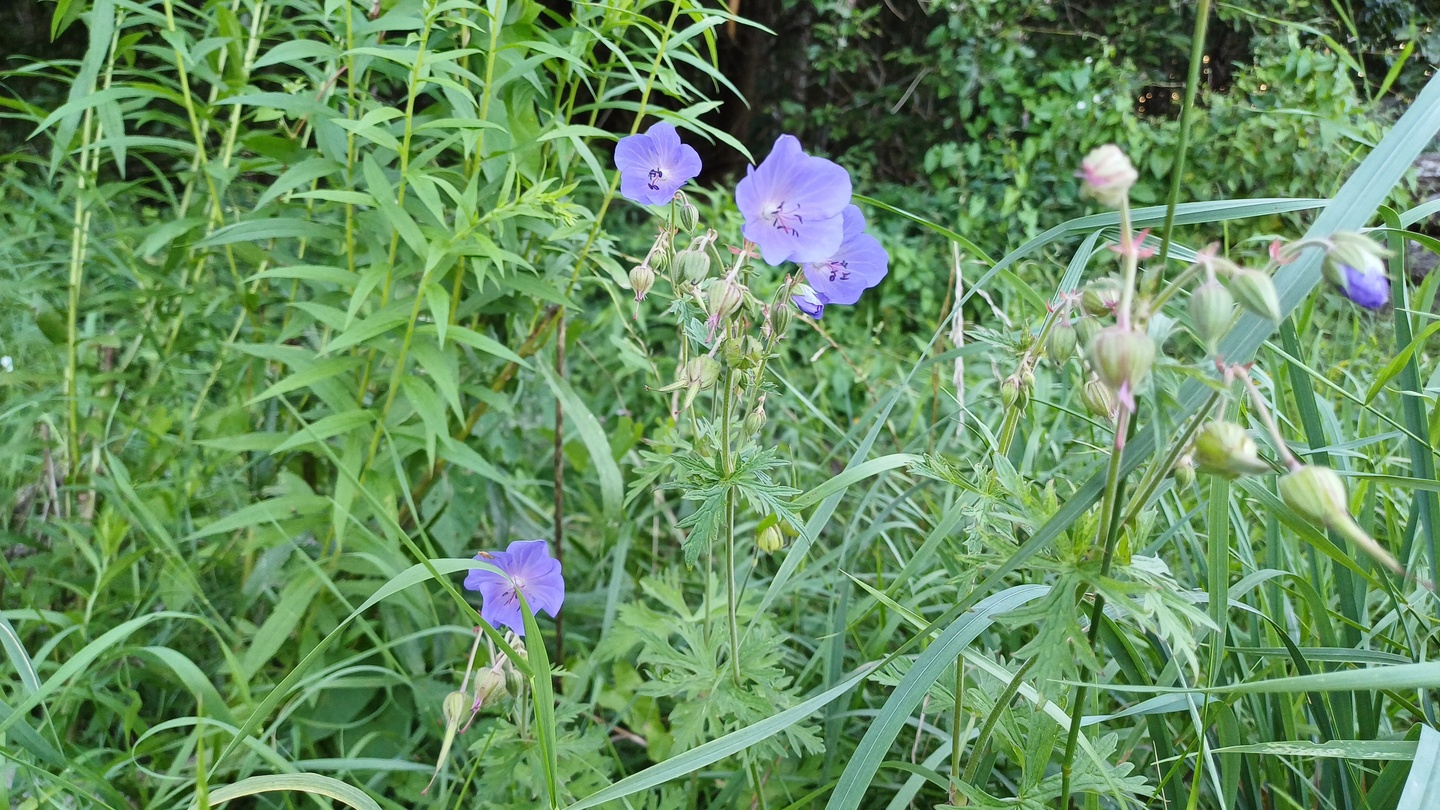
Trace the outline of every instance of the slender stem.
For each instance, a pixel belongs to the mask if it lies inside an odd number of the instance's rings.
[[[1160,312],[1164,304],[1199,272],[1203,265],[1198,263],[1191,266],[1174,279],[1153,299],[1147,305],[1149,312]]]
[[[1193,109],[1204,59],[1204,48],[1212,0],[1199,0],[1197,7],[1197,17],[1192,36],[1192,45],[1185,97],[1180,116],[1180,129],[1173,166],[1166,215],[1162,229],[1162,243],[1158,266],[1162,274],[1170,250],[1172,230],[1183,178]]]
[[[1117,315],[1117,322],[1120,327],[1127,329],[1131,326],[1139,246],[1135,243],[1128,197],[1123,199],[1119,210],[1121,247],[1124,265],[1124,275]]]
[[[564,561],[564,411],[562,400],[557,396],[555,400],[554,454],[553,467],[554,499],[554,551],[557,562],[563,571]],[[555,372],[558,379],[564,380],[566,368],[565,358],[566,326],[565,312],[561,310],[557,326],[557,341],[555,363]],[[556,645],[556,661],[564,663],[564,617],[563,606],[555,611]]]
[[[981,763],[985,756],[989,740],[1002,714],[1017,693],[1030,669],[1039,661],[1039,656],[1033,656],[1025,661],[1012,677],[1010,682],[998,697],[991,712],[980,730],[970,754],[969,762],[965,769],[962,779],[966,784],[973,784]],[[959,742],[958,737],[955,742],[954,750],[959,751]]]
[[[1302,466],[1289,449],[1273,418],[1268,405],[1248,373],[1242,373],[1241,379],[1256,409],[1257,414],[1271,436],[1276,448],[1288,470],[1294,471]]]
[[[735,520],[735,493],[728,480],[733,472],[733,459],[730,448],[734,405],[731,393],[733,385],[733,370],[727,366],[724,377],[724,384],[720,392],[721,397],[722,429],[720,441],[722,472],[727,480],[725,523],[725,541],[727,593],[727,616],[730,641],[730,659],[732,675],[737,684],[741,683],[736,587],[734,526]]]
[[[949,774],[949,786],[948,797],[951,804],[955,804],[957,795],[956,782],[960,770],[961,748],[962,748],[960,727],[962,715],[964,680],[964,661],[963,654],[956,657],[954,694],[951,728],[952,740],[951,760]],[[972,762],[974,758],[974,751],[972,751]]]

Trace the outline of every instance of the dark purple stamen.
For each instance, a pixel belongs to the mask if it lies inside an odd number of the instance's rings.
[[[848,280],[850,276],[848,269],[848,261],[830,262],[829,267],[830,270],[829,279],[832,283],[838,280]]]
[[[659,191],[660,189],[656,181],[660,181],[664,179],[664,171],[658,168],[654,168],[649,171],[648,177],[649,181],[647,184],[651,190]]]

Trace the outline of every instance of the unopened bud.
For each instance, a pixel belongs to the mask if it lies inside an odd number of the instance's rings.
[[[785,544],[784,536],[778,522],[771,522],[757,534],[756,546],[759,551],[768,554],[772,554],[782,549]]]
[[[679,205],[678,217],[680,227],[683,231],[692,232],[698,227],[699,212],[695,205],[687,201]]]
[[[755,408],[747,415],[743,423],[744,429],[748,434],[755,435],[763,428],[767,420],[767,415],[764,406],[763,397]]]
[[[1132,394],[1146,378],[1155,359],[1156,349],[1154,342],[1147,334],[1117,325],[1105,328],[1098,333],[1089,347],[1088,358],[1099,379],[1114,390],[1118,392],[1124,389]]]
[[[1127,198],[1130,190],[1138,179],[1138,173],[1129,159],[1119,147],[1113,144],[1107,144],[1093,150],[1084,158],[1079,176],[1082,180],[1084,193],[1107,207],[1118,209]]]
[[[706,310],[709,315],[709,322],[712,326],[729,317],[737,311],[744,302],[746,288],[728,276],[721,279],[713,280],[707,289]]]
[[[643,300],[654,285],[655,279],[655,272],[646,264],[642,263],[631,270],[629,274],[629,278],[634,294],[634,298],[637,302]]]
[[[793,321],[793,310],[786,302],[778,302],[770,305],[769,310],[769,326],[772,340],[778,340],[784,337]]]
[[[1053,364],[1057,366],[1062,366],[1070,359],[1074,352],[1077,344],[1078,338],[1077,330],[1070,322],[1068,318],[1063,317],[1053,325],[1045,343],[1045,352]]]
[[[1193,455],[1198,471],[1227,478],[1267,472],[1271,468],[1259,457],[1257,446],[1242,426],[1229,421],[1212,421],[1201,430],[1195,441]]]
[[[1110,314],[1118,303],[1120,296],[1119,284],[1113,279],[1109,278],[1095,280],[1086,285],[1081,294],[1081,308],[1088,315],[1099,317]]]
[[[1081,394],[1082,402],[1090,414],[1096,417],[1107,418],[1114,418],[1116,411],[1116,402],[1114,394],[1110,388],[1092,374],[1083,387]]]
[[[664,272],[670,265],[674,258],[674,252],[667,233],[662,232],[654,248],[644,263],[650,265],[656,272]]]
[[[721,367],[718,361],[708,355],[702,355],[689,361],[684,368],[681,375],[681,381],[686,390],[681,410],[687,409],[701,390],[707,389],[717,381],[720,373]]]
[[[688,248],[675,254],[675,268],[680,277],[692,283],[697,283],[704,279],[710,273],[711,263],[709,255],[703,250],[696,250],[692,248]]]
[[[1178,487],[1187,489],[1194,484],[1196,477],[1194,460],[1190,454],[1184,454],[1176,461],[1172,469],[1173,476]]]
[[[477,673],[473,701],[471,707],[472,714],[479,711],[483,707],[503,698],[506,692],[506,680],[503,673],[492,667],[488,667]]]
[[[1321,466],[1306,465],[1281,477],[1278,482],[1278,489],[1283,501],[1301,517],[1312,524],[1329,528],[1337,528],[1350,520],[1344,483],[1333,470]]]
[[[1377,309],[1385,306],[1390,300],[1390,285],[1384,258],[1389,253],[1372,240],[1357,233],[1343,232],[1334,234],[1329,238],[1327,252],[1322,266],[1325,277],[1340,290],[1345,297],[1366,308]]]
[[[1194,328],[1207,350],[1213,352],[1217,343],[1229,329],[1234,316],[1235,304],[1233,296],[1218,281],[1210,280],[1197,287],[1192,294],[1189,303],[1189,311]]]
[[[1283,318],[1276,289],[1270,276],[1258,270],[1239,268],[1232,273],[1230,287],[1234,297],[1244,308],[1255,314],[1277,323]]]
[[[1094,338],[1102,328],[1096,317],[1083,317],[1073,321],[1076,331],[1078,344],[1082,351],[1087,351]]]
[[[1013,374],[1001,382],[1000,393],[1002,404],[1007,408],[1024,408],[1026,403],[1025,388],[1021,378],[1018,374]]]

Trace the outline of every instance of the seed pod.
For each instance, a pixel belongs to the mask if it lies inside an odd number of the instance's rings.
[[[1239,268],[1232,274],[1230,287],[1235,299],[1246,309],[1260,316],[1277,323],[1283,318],[1276,289],[1271,277],[1261,271]]]
[[[1098,378],[1116,392],[1127,386],[1132,394],[1146,378],[1155,359],[1156,349],[1154,342],[1146,333],[1118,326],[1106,327],[1098,333],[1089,347],[1088,358]]]
[[[478,711],[484,706],[502,698],[506,692],[505,676],[493,667],[487,667],[479,672],[476,677],[474,697],[471,709],[472,714]]]
[[[1097,318],[1088,316],[1076,319],[1073,323],[1076,330],[1078,344],[1082,351],[1087,351],[1094,338],[1102,328]]]
[[[1190,454],[1184,454],[1176,462],[1171,470],[1177,486],[1183,489],[1187,489],[1194,484],[1196,477],[1194,460]]]
[[[745,287],[729,277],[712,281],[707,289],[706,310],[712,324],[717,324],[736,312],[744,302]]]
[[[1070,359],[1074,352],[1077,344],[1078,338],[1077,330],[1070,322],[1068,318],[1063,317],[1052,326],[1045,345],[1045,353],[1056,367],[1062,366]]]
[[[1242,426],[1229,421],[1212,421],[1201,430],[1195,441],[1193,454],[1197,469],[1202,472],[1232,479],[1242,475],[1258,474],[1268,472],[1271,468],[1259,457],[1256,445]]]
[[[1211,280],[1202,284],[1192,293],[1189,303],[1189,310],[1192,322],[1196,332],[1208,351],[1213,352],[1218,341],[1227,332],[1234,317],[1235,303],[1233,296],[1218,282]]]
[[[634,291],[634,300],[638,302],[643,300],[652,288],[655,281],[655,272],[647,265],[642,263],[631,270],[629,274],[629,279]]]
[[[1113,418],[1116,412],[1116,401],[1113,393],[1109,387],[1092,374],[1083,387],[1081,394],[1082,402],[1090,414],[1096,417]]]

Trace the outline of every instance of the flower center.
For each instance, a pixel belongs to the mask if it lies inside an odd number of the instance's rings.
[[[829,270],[829,281],[834,282],[838,280],[848,280],[850,276],[848,269],[848,261],[841,260],[825,263]]]
[[[762,209],[762,218],[771,223],[774,228],[794,237],[799,237],[797,226],[803,225],[803,217],[799,212],[800,204],[789,205],[784,201],[780,201]]]
[[[658,167],[651,169],[648,174],[647,186],[652,190],[659,191],[660,189],[658,183],[665,179],[665,174],[662,168]]]

